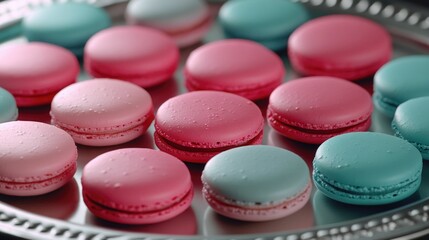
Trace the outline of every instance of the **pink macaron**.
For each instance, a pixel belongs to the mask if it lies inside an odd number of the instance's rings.
[[[231,40],[221,40],[201,46],[192,52],[187,60],[184,72],[185,76],[186,86],[189,90],[216,90],[234,93],[252,100],[260,99],[268,97],[275,88],[280,85],[283,80],[285,73],[285,69],[282,61],[278,56],[264,46],[252,41],[246,40],[235,39]]]
[[[119,79],[131,82],[143,87],[150,87],[161,83],[171,78],[178,66],[179,60],[179,51],[173,40],[165,34],[155,29],[137,26],[118,26],[103,30],[92,36],[85,46],[84,53],[84,67],[89,74],[96,78],[110,78]]]
[[[349,15],[331,15],[317,18],[306,23],[293,32],[288,41],[288,50],[289,58],[294,69],[305,75],[315,75],[330,76],[342,78],[349,80],[356,80],[371,76],[392,57],[392,47],[391,38],[388,32],[381,26],[365,18]]]
[[[349,132],[368,130],[371,124],[372,102],[370,94],[364,89],[355,83],[332,77],[309,77],[290,81],[281,85],[271,94],[267,111],[268,123],[279,133],[291,139],[302,142],[308,143],[319,144],[333,136]]]
[[[71,135],[77,144],[93,146],[103,146],[114,145],[124,143],[134,139],[145,133],[147,129],[152,122],[154,117],[152,101],[150,96],[143,88],[131,83],[118,80],[108,79],[94,79],[73,84],[60,91],[53,99],[50,112],[52,124],[63,129]]]
[[[6,89],[14,96],[19,107],[33,106],[49,104],[56,93],[65,87],[75,82],[79,73],[79,63],[75,56],[69,51],[59,46],[44,43],[32,42],[34,43],[16,44],[10,45],[0,48],[0,86]]]
[[[155,119],[155,142],[159,149],[175,156],[184,161],[200,163],[205,163],[213,156],[225,150],[240,146],[258,144],[262,143],[263,133],[264,119],[260,110],[256,104],[249,100],[240,96],[229,93],[217,91],[197,91],[186,93],[172,98],[163,103],[158,110]]]
[[[83,169],[82,178],[83,197],[86,205],[93,214],[103,219],[114,222],[129,224],[144,224],[161,222],[174,217],[185,211],[191,204],[193,196],[193,188],[190,173],[185,164],[173,156],[157,150],[140,148],[126,148],[108,152],[100,155],[88,163]]]
[[[61,187],[71,180],[76,171],[77,149],[73,139],[66,132],[51,125],[39,122],[25,121],[15,121],[0,124],[0,193],[3,194],[19,196],[31,196],[44,194],[55,190]]]

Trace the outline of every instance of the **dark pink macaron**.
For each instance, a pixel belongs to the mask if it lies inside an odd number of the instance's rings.
[[[372,102],[371,96],[365,89],[354,83],[337,78],[331,77],[308,77],[295,80],[285,83],[274,90],[269,99],[269,104],[267,112],[268,122],[277,132],[291,139],[302,142],[308,143],[319,144],[331,137],[347,132],[362,131],[368,130],[371,124]]]
[[[291,35],[288,41],[288,50],[289,58],[294,69],[305,75],[324,76],[330,76],[353,80],[361,79],[372,75],[391,58],[392,50],[391,37],[385,29],[372,21],[361,17],[349,15],[332,15],[323,17],[317,18],[302,25]]]

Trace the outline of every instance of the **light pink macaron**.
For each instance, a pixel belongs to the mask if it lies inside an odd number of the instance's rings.
[[[302,25],[292,33],[288,41],[288,50],[289,58],[294,69],[299,72],[305,75],[318,76],[330,76],[342,78],[349,80],[356,80],[371,76],[383,65],[388,62],[392,54],[392,47],[391,38],[388,32],[381,26],[372,21],[362,17],[347,15],[331,15],[314,19]]]
[[[14,121],[0,124],[0,194],[20,196],[31,196],[43,194],[53,191],[61,187],[71,180],[76,171],[77,149],[73,139],[66,132],[51,125],[39,122],[25,121]]]
[[[172,98],[163,103],[158,110],[155,119],[155,142],[159,149],[175,156],[184,161],[199,163],[205,163],[213,156],[225,150],[240,146],[249,145],[262,144],[263,134],[264,119],[260,110],[256,104],[249,100],[240,96],[229,93],[217,91],[197,91],[186,93]]]
[[[84,67],[89,74],[96,78],[112,78],[119,79],[131,82],[143,87],[150,87],[161,83],[171,78],[178,66],[179,60],[179,51],[173,40],[165,34],[157,30],[146,27],[134,26],[118,26],[103,30],[94,35],[87,43],[84,50]]]
[[[18,106],[22,107],[49,104],[56,93],[66,86],[76,82],[79,72],[79,64],[77,59],[71,52],[59,46],[44,43],[32,42],[34,43],[14,44],[0,48],[0,86],[9,91],[15,98]]]
[[[151,97],[143,88],[131,83],[118,80],[108,79],[94,79],[73,84],[64,89],[57,94],[52,101],[50,114],[52,118],[52,124],[63,129],[71,135],[77,144],[93,146],[103,146],[114,145],[124,143],[134,139],[145,133],[147,129],[152,122],[154,117],[153,108]]]
[[[184,69],[186,87],[190,90],[215,90],[229,92],[254,100],[268,97],[275,88],[280,85],[283,80],[285,73],[285,69],[283,63],[279,57],[270,50],[256,42],[246,40],[234,39],[232,40],[221,40],[201,46],[192,52],[186,62],[185,71]]]
[[[175,157],[157,150],[140,148],[128,148],[111,151],[100,155],[88,163],[83,169],[82,178],[83,195],[85,203],[90,211],[95,215],[103,219],[118,223],[135,224],[144,224],[160,222],[174,217],[185,211],[191,204],[193,196],[193,188],[190,173],[185,164]]]

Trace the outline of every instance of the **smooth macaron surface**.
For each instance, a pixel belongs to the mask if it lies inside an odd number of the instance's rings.
[[[298,27],[309,19],[308,13],[304,7],[298,3],[294,3],[290,1],[278,0],[267,0],[263,1],[255,0],[236,0],[226,2],[221,8],[219,14],[219,21],[227,36],[234,38],[242,38],[256,41],[273,50],[278,50],[286,48],[289,35]]]
[[[396,109],[400,104],[410,99],[425,96],[429,96],[428,72],[429,60],[429,55],[416,55],[414,56],[408,56],[395,59],[386,64],[380,69],[377,72],[374,77],[374,89],[373,100],[375,108],[387,116],[393,117]]]
[[[163,33],[157,30],[145,27],[135,26],[117,26],[99,32],[90,39],[85,47],[84,60],[85,69],[92,76],[98,78],[111,78],[120,79],[131,82],[143,87],[150,87],[161,83],[171,78],[178,66],[179,58],[179,51],[172,39]]]
[[[65,130],[74,138],[76,142],[84,145],[97,146],[101,146],[114,145],[126,142],[138,137],[146,131],[153,119],[153,107],[151,97],[144,89],[134,84],[119,80],[107,79],[94,79],[73,84],[59,92],[52,101],[50,114],[52,118],[52,124],[53,124]]]
[[[82,183],[84,200],[90,211],[98,217],[114,222],[132,224],[141,224],[161,222],[178,215],[187,209],[192,202],[193,190],[190,174],[185,164],[175,157],[157,150],[140,148],[126,148],[108,152],[100,155],[91,161],[84,167],[82,175]]]
[[[0,123],[17,120],[18,114],[18,110],[16,102],[12,94],[6,90],[0,87]]]
[[[133,0],[128,3],[125,14],[126,16],[127,23],[150,27],[160,30],[172,37],[178,46],[183,47],[194,44],[201,40],[210,27],[212,22],[212,18],[208,4],[202,0],[183,0],[179,1],[159,0]]]
[[[308,201],[311,190],[311,183],[309,170],[305,162],[297,155],[291,152],[277,147],[263,145],[239,147],[225,151],[215,156],[207,162],[202,174],[203,187],[203,195],[211,206],[218,212],[223,215],[240,220],[257,221],[272,220],[286,216],[300,209]]]
[[[68,3],[57,3],[36,9],[23,19],[23,35],[30,41],[45,42],[61,46],[71,50],[75,54],[79,56],[82,55],[83,48],[87,40],[95,33],[111,25],[111,20],[107,12],[102,9],[86,3],[66,2]]]
[[[429,159],[429,96],[425,97],[414,98],[409,100],[399,105],[395,112],[392,122],[392,128],[396,136],[406,140],[412,144],[421,152],[423,159]]]
[[[280,58],[268,49],[257,43],[247,40],[233,39],[235,40],[222,40],[207,44],[198,48],[192,52],[186,62],[184,73],[186,81],[186,85],[189,90],[214,90],[230,92],[247,98],[252,100],[266,98],[283,80],[285,73],[285,69]]]
[[[317,18],[310,21],[299,27],[290,37],[288,43],[288,54],[292,65],[295,70],[305,75],[318,75],[338,77],[350,80],[356,80],[371,76],[392,57],[392,47],[391,38],[388,32],[381,26],[367,19],[361,17],[349,15],[332,15]]]
[[[372,102],[370,94],[364,89],[354,83],[337,78],[331,77],[319,77],[308,77],[290,81],[283,84],[273,91],[270,97],[267,113],[268,119],[268,123],[279,133],[289,138],[302,142],[319,144],[329,138],[339,134],[354,131],[367,131],[371,124]]]
[[[76,170],[77,149],[73,140],[66,132],[51,125],[39,122],[25,121],[14,121],[0,124],[0,193],[3,194],[19,196],[30,196],[44,194],[56,190],[68,182],[73,176]]]
[[[263,128],[264,120],[261,112],[257,105],[249,100],[234,94],[216,91],[196,91],[176,96],[168,100],[161,105],[158,110],[155,117],[155,144],[163,151],[165,151],[185,161],[196,162],[206,162],[214,155],[224,150],[238,146],[245,145],[258,144],[262,142]]]
[[[313,164],[313,179],[316,186],[323,194],[335,200],[351,204],[366,205],[375,205],[392,203],[403,199],[411,195],[418,190],[421,181],[422,165],[422,157],[420,153],[413,145],[402,139],[386,134],[370,132],[360,132],[339,135],[326,141],[320,145],[316,152]]]
[[[15,98],[18,106],[22,107],[49,104],[56,93],[63,88],[75,82],[76,82],[79,72],[79,64],[77,59],[72,53],[65,49],[51,44],[43,43],[26,43],[24,44],[16,44],[3,47],[0,50],[0,86],[9,91]]]

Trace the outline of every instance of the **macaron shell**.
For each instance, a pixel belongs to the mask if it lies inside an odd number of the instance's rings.
[[[163,33],[156,30],[144,27],[134,26],[118,26],[101,31],[90,39],[85,47],[85,68],[93,77],[105,77],[122,79],[133,82],[141,86],[146,87],[158,84],[170,78],[174,73],[178,65],[179,57],[179,52],[173,40]]]
[[[31,41],[39,41],[46,42],[66,47],[67,48],[75,49],[77,54],[82,53],[83,46],[90,37],[95,33],[111,25],[111,20],[107,13],[102,9],[89,4],[68,2],[69,3],[54,4],[37,9],[23,19],[23,31],[25,36]],[[75,15],[79,15],[78,19]]]
[[[350,15],[330,15],[332,16],[319,17],[304,24],[295,31],[290,37],[288,43],[288,51],[293,68],[306,75],[326,75],[345,78],[350,80],[354,80],[368,76],[375,73],[378,69],[390,59],[392,50],[391,38],[387,32],[380,26],[371,21],[364,18]]]
[[[429,62],[429,56],[424,55],[420,56],[412,56],[402,57],[391,61],[382,67],[374,76],[374,93],[373,98],[375,107],[388,116],[393,117],[396,107],[400,104],[410,99],[418,97],[429,96],[429,87],[427,77]]]
[[[324,193],[334,199],[354,204],[382,204],[396,201],[404,198],[410,195],[418,189],[420,182],[419,174],[421,174],[422,168],[422,158],[420,152],[412,145],[404,140],[386,134],[367,132],[359,132],[339,135],[326,141],[320,145],[316,152],[313,164],[315,183],[318,188]],[[329,180],[329,184],[337,186],[338,191],[329,190],[316,179],[319,177],[325,181]],[[389,196],[389,192],[396,189],[397,193],[393,195]],[[341,190],[342,189],[354,189],[349,191]],[[365,177],[361,177],[362,173],[365,173]],[[358,196],[353,196],[355,191]],[[367,195],[372,197],[364,197]]]
[[[392,127],[396,135],[406,140],[411,143],[419,149],[424,159],[429,159],[429,122],[426,120],[429,119],[429,97],[424,97],[416,98],[409,100],[399,105],[395,113],[392,123]]]
[[[0,123],[17,120],[18,114],[18,110],[16,102],[12,94],[10,93],[6,90],[0,87]]]
[[[10,187],[6,189],[0,189],[2,193],[17,195],[35,195],[45,193],[54,190],[65,184],[73,175],[76,170],[77,149],[73,140],[66,132],[51,125],[37,122],[23,121],[14,121],[0,124],[0,136],[2,144],[0,144],[0,160],[1,164],[0,173],[0,181],[12,184],[10,185],[31,183],[28,189],[17,186],[15,190]]]
[[[267,97],[283,80],[285,74],[285,70],[281,59],[276,55],[261,45],[251,41],[234,39],[235,40],[223,40],[207,44],[193,51],[186,62],[185,70],[186,84],[188,89],[197,90],[217,90],[231,92],[251,99],[255,99]],[[258,94],[254,94],[255,90]]]
[[[178,159],[168,154],[156,150],[148,149],[131,148],[115,150],[98,156],[86,165],[83,171],[82,182],[84,195],[88,198],[102,206],[109,208],[113,211],[127,212],[131,214],[143,215],[139,218],[145,218],[144,215],[153,216],[155,211],[159,213],[177,204],[183,199],[187,201],[180,204],[183,207],[173,208],[175,211],[166,213],[169,217],[180,214],[177,211],[183,211],[190,205],[192,197],[192,184],[189,171],[185,165]],[[148,217],[144,222],[152,220]]]
[[[75,82],[79,73],[79,64],[75,56],[65,49],[54,45],[43,43],[29,43],[25,44],[17,44],[6,46],[0,49],[0,59],[7,59],[7,61],[0,61],[0,85],[17,97],[17,102],[18,106],[32,106],[20,101],[20,97],[26,98],[39,97],[46,95],[50,96],[66,86]],[[49,103],[52,98],[48,98],[41,103]]]
[[[263,1],[255,0],[237,0],[227,2],[222,6],[219,15],[220,22],[227,35],[238,38],[244,38],[259,41],[263,43],[274,39],[283,42],[282,46],[266,45],[268,47],[276,47],[270,49],[278,49],[285,48],[289,34],[308,19],[308,15],[305,9],[299,4],[288,1],[276,0]]]
[[[155,119],[155,128],[157,133],[171,142],[187,147],[206,148],[213,148],[244,144],[254,138],[261,133],[263,126],[263,117],[258,107],[251,101],[239,96],[229,93],[213,91],[197,91],[180,95],[172,98],[163,103],[158,110]]]

